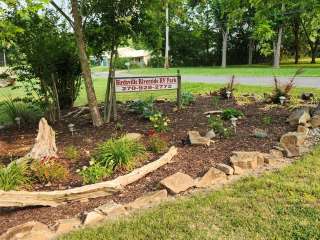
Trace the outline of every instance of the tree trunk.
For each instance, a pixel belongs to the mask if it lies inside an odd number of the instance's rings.
[[[311,59],[312,57],[311,63],[314,64],[316,63],[316,60],[318,52],[318,46],[320,41],[318,38],[311,49]]]
[[[229,29],[227,28],[225,32],[223,29],[222,34],[223,38],[222,49],[222,61],[221,66],[222,68],[226,68],[227,62],[227,47],[228,37]]]
[[[298,17],[295,17],[293,21],[292,27],[293,27],[294,40],[294,44],[295,60],[295,64],[298,64],[299,62],[299,58],[300,58],[299,54],[300,50],[300,40],[299,36],[300,28],[300,22]]]
[[[280,26],[278,32],[278,36],[277,41],[273,44],[275,44],[274,47],[274,58],[273,67],[276,68],[280,68],[280,64],[281,48],[282,38],[283,28],[284,27]]]
[[[72,13],[74,20],[74,28],[75,36],[78,48],[81,66],[85,84],[87,95],[88,103],[90,110],[93,123],[93,126],[100,127],[103,123],[99,110],[96,97],[94,88],[87,54],[82,26],[82,21],[81,17],[79,13],[78,4],[77,0],[71,0],[72,6]]]
[[[248,64],[251,65],[252,65],[253,55],[254,42],[251,38],[249,41],[249,45],[248,48],[249,46],[248,60]]]
[[[166,38],[165,55],[165,59],[164,68],[168,69],[170,67],[169,58],[169,10],[168,1],[166,4]]]

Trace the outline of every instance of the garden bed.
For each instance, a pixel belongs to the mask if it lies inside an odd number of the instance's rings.
[[[203,136],[208,130],[208,118],[202,113],[212,110],[216,110],[212,105],[211,97],[198,97],[194,104],[178,112],[174,111],[174,103],[167,102],[157,103],[156,107],[168,116],[170,120],[170,131],[161,135],[171,145],[179,147],[178,155],[174,158],[174,162],[164,166],[136,182],[128,186],[121,192],[108,197],[94,199],[84,203],[73,202],[53,208],[49,207],[36,207],[20,209],[0,209],[1,233],[9,228],[31,220],[36,220],[48,224],[53,223],[55,220],[74,216],[84,211],[89,211],[112,199],[117,202],[124,203],[131,201],[147,192],[157,189],[160,180],[178,171],[183,171],[194,178],[201,175],[216,163],[228,161],[232,151],[254,151],[267,152],[277,144],[281,135],[291,130],[295,130],[285,123],[288,113],[285,108],[272,108],[266,111],[265,104],[257,103],[240,106],[233,101],[221,100],[219,104],[219,110],[232,107],[241,110],[246,116],[237,122],[237,134],[229,138],[216,138],[214,143],[209,146],[192,146],[188,144],[187,130],[199,131]],[[63,189],[82,185],[82,181],[76,170],[88,165],[91,154],[95,151],[97,144],[101,143],[111,137],[121,136],[127,132],[135,132],[146,134],[151,127],[150,122],[143,120],[136,115],[128,112],[125,104],[120,104],[119,109],[119,122],[123,127],[119,128],[119,124],[110,124],[98,129],[92,127],[88,118],[84,117],[66,119],[59,125],[53,126],[57,134],[57,145],[62,162],[66,165],[70,173],[68,180],[57,184],[33,184],[28,190],[37,191]],[[36,134],[36,128],[23,129],[19,130],[13,127],[1,131],[0,140],[1,147],[0,152],[0,163],[7,164],[10,160],[25,155],[33,145]],[[72,145],[79,150],[80,156],[75,162],[65,157],[65,149]],[[261,128],[267,130],[268,138],[254,138],[253,133],[255,128]],[[148,158],[141,162],[136,167],[141,166],[158,158],[160,154],[149,153]],[[128,172],[124,170],[118,170],[105,180],[115,178]],[[67,126],[71,122],[75,124],[76,132],[72,137]],[[263,119],[266,117],[272,121],[267,124]],[[147,141],[147,135],[143,141]]]

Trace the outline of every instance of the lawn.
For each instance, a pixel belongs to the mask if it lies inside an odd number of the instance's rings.
[[[145,99],[151,95],[157,98],[165,98],[174,99],[176,95],[176,91],[157,91],[155,92],[129,93],[118,94],[117,99],[121,101],[132,100],[140,98],[141,99]],[[201,94],[216,90],[224,86],[223,84],[201,83],[191,83],[187,82],[183,84],[183,90],[191,92],[195,94]],[[272,87],[266,86],[238,85],[236,88],[236,95],[240,95],[246,93],[253,93],[263,95],[263,93],[272,91]],[[103,102],[106,86],[106,79],[99,78],[94,80],[94,84],[97,96],[98,102]],[[0,103],[7,97],[9,96],[13,98],[16,97],[22,97],[24,93],[23,89],[19,89],[11,90],[11,88],[2,88],[0,91]],[[316,96],[320,96],[320,89],[306,88],[295,88],[292,93],[293,95],[298,96],[305,92],[313,92]],[[87,102],[86,95],[84,87],[83,87],[79,96],[76,102],[76,106],[85,105]],[[9,121],[5,113],[3,113],[3,109],[0,104],[0,124]]]
[[[247,239],[295,239],[303,240],[320,239],[320,163],[319,159],[320,151],[320,145],[313,152],[293,164],[273,173],[266,173],[260,177],[248,177],[231,186],[221,190],[207,194],[198,194],[189,198],[178,200],[174,202],[162,204],[154,209],[143,212],[126,220],[124,219],[108,223],[96,229],[86,229],[73,233],[61,239],[68,240],[77,240],[84,239],[88,240],[125,239],[176,239],[228,239],[232,240]]]

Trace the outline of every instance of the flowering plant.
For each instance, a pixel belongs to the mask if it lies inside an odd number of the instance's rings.
[[[153,114],[149,119],[153,125],[153,128],[158,132],[165,132],[169,130],[169,125],[170,121],[168,117],[165,116],[160,112]]]

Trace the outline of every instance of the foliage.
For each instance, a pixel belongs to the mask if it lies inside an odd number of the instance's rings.
[[[20,187],[29,183],[30,181],[28,168],[27,164],[23,163],[19,163],[13,162],[12,163],[7,166],[8,167],[2,166],[0,166],[0,189],[5,191],[16,190]]]
[[[229,83],[224,87],[218,90],[218,94],[221,98],[226,99],[232,98],[233,97],[233,93],[235,89],[234,86],[235,76],[233,75]]]
[[[149,63],[149,67],[158,68],[163,67],[164,63],[164,57],[162,56],[157,55],[153,55],[150,60]]]
[[[67,158],[73,161],[75,161],[79,159],[80,155],[79,151],[78,150],[75,146],[69,146],[65,148],[64,153],[64,154],[66,157]]]
[[[31,167],[32,175],[35,179],[41,183],[54,183],[61,182],[65,181],[68,177],[69,173],[66,167],[62,164],[58,162],[54,159],[45,159],[40,161],[36,161],[36,160],[31,163]]]
[[[148,119],[153,115],[157,112],[156,111],[154,107],[154,98],[151,96],[144,100],[136,100],[130,103],[129,104],[129,110],[142,116],[143,118]]]
[[[168,148],[168,143],[160,137],[156,135],[152,136],[151,136],[148,141],[148,150],[158,154],[160,153],[164,153]]]
[[[218,106],[220,102],[220,100],[218,96],[212,96],[211,103],[214,107],[218,107]]]
[[[244,116],[243,112],[242,112],[239,110],[232,108],[228,108],[224,110],[223,109],[222,115],[222,119],[226,120],[230,120],[233,117],[237,118],[242,117]]]
[[[262,119],[262,124],[265,125],[271,125],[273,121],[272,117],[270,116],[264,116]]]
[[[83,167],[82,170],[80,170],[78,171],[83,180],[83,183],[86,184],[93,184],[101,181],[106,177],[112,174],[112,170],[111,168],[107,168],[103,166],[102,166],[98,163],[94,162],[94,160],[91,160],[90,162],[90,166],[88,167]]]
[[[232,136],[233,134],[233,132],[231,128],[226,128],[222,119],[218,116],[210,116],[208,120],[208,124],[210,129],[212,129],[215,133],[221,137],[228,138]]]
[[[119,139],[111,139],[99,145],[94,156],[95,161],[102,166],[113,171],[117,168],[121,168],[130,169],[135,165],[137,158],[143,156],[145,153],[145,147],[140,143],[134,140],[128,139],[124,137]]]
[[[195,100],[195,96],[190,92],[183,92],[181,95],[181,102],[182,106],[188,106],[192,104],[192,102],[193,104]]]
[[[167,132],[169,129],[169,122],[170,122],[169,118],[163,115],[163,113],[159,112],[154,114],[148,119],[150,120],[152,124],[154,129],[158,132]]]
[[[41,115],[40,110],[33,106],[29,104],[23,103],[20,99],[16,99],[6,98],[5,100],[0,103],[0,107],[2,104],[2,112],[7,115],[12,123],[16,123],[16,118],[20,118],[21,125],[22,124],[33,124],[37,122],[40,119]]]

